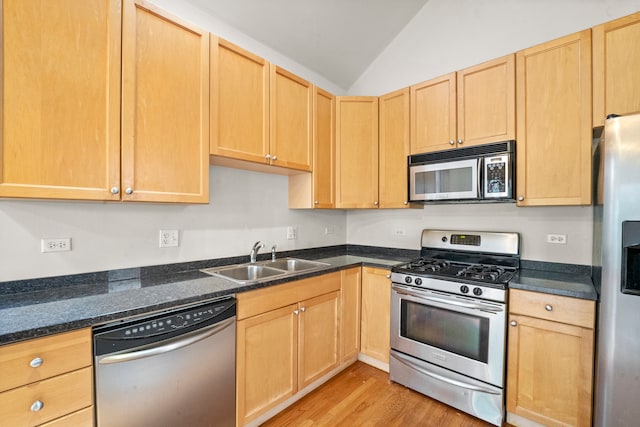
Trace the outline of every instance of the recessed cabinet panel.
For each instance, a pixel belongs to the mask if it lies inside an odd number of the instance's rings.
[[[11,197],[118,200],[120,196],[111,194],[110,188],[120,183],[120,41],[121,27],[120,2],[115,0],[87,0],[71,4],[67,1],[5,0],[1,3],[2,11],[2,70],[1,159],[0,196]]]

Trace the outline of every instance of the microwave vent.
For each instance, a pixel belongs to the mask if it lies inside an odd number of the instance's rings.
[[[413,155],[409,156],[409,164],[418,164],[444,160],[459,159],[486,156],[503,153],[511,153],[515,152],[515,140],[511,140],[501,142],[474,146],[440,151]]]

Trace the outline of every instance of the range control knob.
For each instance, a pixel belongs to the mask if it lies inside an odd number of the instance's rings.
[[[411,283],[412,282],[412,278],[409,276],[405,276],[404,280],[406,284],[407,283]]]
[[[473,294],[477,296],[483,295],[482,294],[483,292],[481,288],[480,288],[477,287],[473,289]]]
[[[422,279],[420,278],[416,278],[414,282],[416,285],[420,286],[422,283]]]
[[[460,288],[460,292],[465,294],[469,292],[469,290],[468,286],[464,285],[463,284]]]

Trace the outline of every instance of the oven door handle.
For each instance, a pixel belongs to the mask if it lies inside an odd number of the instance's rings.
[[[439,374],[430,371],[398,354],[392,352],[390,356],[406,366],[434,379],[453,385],[471,390],[491,394],[498,395],[502,392],[491,389],[449,378]]]
[[[504,311],[501,307],[480,303],[469,303],[443,297],[438,297],[427,295],[417,292],[409,291],[404,288],[394,287],[394,289],[398,294],[412,296],[424,300],[446,304],[453,305],[465,308],[482,310],[496,313]]]

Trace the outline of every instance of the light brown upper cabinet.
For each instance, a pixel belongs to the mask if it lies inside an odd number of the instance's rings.
[[[408,203],[407,164],[407,159],[410,149],[409,135],[410,131],[410,93],[408,87],[379,97],[379,144],[378,148],[379,156],[378,186],[379,208],[404,208],[413,206]]]
[[[338,96],[336,100],[336,208],[374,208],[378,206],[378,97],[350,96]]]
[[[0,196],[12,197],[109,200],[120,200],[120,195],[111,193],[111,187],[120,188],[120,97],[121,25],[120,0],[88,0],[74,3],[71,8],[67,1],[53,0],[44,3],[33,0],[17,0],[2,2],[2,72],[1,157]]]
[[[289,175],[289,208],[333,208],[335,204],[335,96],[328,92],[314,86],[313,95],[313,172]]]
[[[411,86],[411,154],[416,154],[478,144],[515,139],[515,55],[508,55],[437,78]]]
[[[206,139],[208,132],[208,36],[183,22],[179,22],[144,2],[124,1],[121,14],[120,0],[87,0],[73,5],[57,0],[47,2],[44,9],[39,1],[26,0],[2,2],[3,26],[2,42],[3,78],[2,175],[0,185],[0,196],[38,198],[206,203],[208,199],[208,155]]]
[[[638,70],[640,70],[640,12],[597,26],[593,28],[593,126],[603,125],[607,114],[627,114],[640,112],[640,84],[638,80]]]
[[[122,116],[122,175],[123,199],[136,201],[209,203],[209,34],[175,17],[171,16],[144,0],[126,0],[124,4],[122,53],[123,59]]]
[[[210,153],[215,156],[214,163],[248,168],[252,166],[223,160],[232,159],[305,171],[312,171],[312,150],[313,86],[307,81],[249,52],[222,39],[211,36],[211,128]]]
[[[517,65],[517,205],[522,206],[561,205],[587,205],[591,203],[591,157],[592,135],[591,112],[591,30],[586,30],[520,51],[516,55]]]

